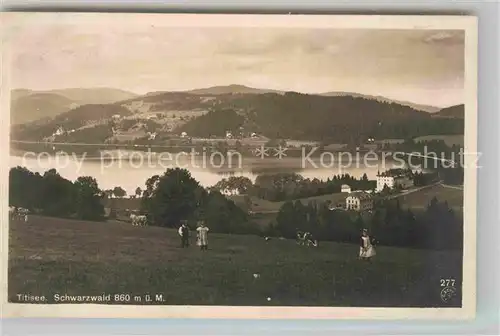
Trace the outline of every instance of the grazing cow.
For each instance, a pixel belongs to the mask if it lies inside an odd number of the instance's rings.
[[[10,214],[12,219],[18,219],[16,220],[27,222],[28,220],[28,216],[29,210],[21,207],[17,208],[17,210],[14,206],[12,210],[9,208],[9,214]]]
[[[306,245],[309,246],[318,247],[319,245],[319,244],[318,240],[313,237],[312,234],[309,233],[308,237],[306,239]]]
[[[147,224],[147,219],[145,215],[139,215],[131,214],[130,217],[131,221],[133,226],[146,226]]]
[[[303,239],[304,233],[301,231],[297,231],[296,234],[296,241],[298,245],[303,245]]]
[[[29,210],[25,209],[22,209],[21,216],[21,220],[25,222],[28,222],[28,218]]]
[[[318,241],[315,239],[314,238],[310,232],[306,232],[302,233],[303,232],[299,231],[297,233],[297,242],[299,245],[312,246],[317,247],[318,245]]]
[[[10,206],[9,209],[9,218],[10,220],[14,220],[15,219],[17,215],[17,211],[16,207]]]

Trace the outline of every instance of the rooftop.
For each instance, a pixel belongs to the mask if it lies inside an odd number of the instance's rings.
[[[410,170],[398,168],[397,169],[393,169],[385,170],[387,171],[380,173],[380,172],[376,175],[379,177],[399,177],[408,176],[411,170]]]
[[[352,192],[347,196],[350,197],[355,197],[360,199],[361,200],[369,200],[373,197],[371,195],[365,192],[361,191],[354,191],[356,192]]]

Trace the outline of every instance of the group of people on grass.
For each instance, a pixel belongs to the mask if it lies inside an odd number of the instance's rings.
[[[208,250],[208,237],[209,227],[205,226],[204,221],[198,221],[198,225],[196,229],[196,245],[200,247],[201,250]],[[186,221],[183,221],[178,231],[179,235],[181,239],[181,248],[185,248],[189,247],[190,239],[190,230],[188,226]]]
[[[363,228],[360,240],[359,259],[364,260],[371,260],[372,257],[376,255],[376,252],[371,238],[368,234],[368,230]],[[198,221],[198,225],[196,229],[196,245],[200,247],[201,250],[208,250],[208,236],[209,228],[205,225],[204,221]],[[178,231],[179,235],[181,239],[181,247],[185,248],[189,247],[190,243],[190,230],[188,226],[186,221],[183,221]]]

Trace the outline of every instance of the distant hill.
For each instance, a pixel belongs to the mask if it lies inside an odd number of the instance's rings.
[[[36,91],[25,89],[16,89],[11,91],[11,123],[15,125],[25,123],[44,118],[51,118],[78,106],[89,104],[107,104],[122,100],[129,99],[138,95],[125,91],[116,89],[104,88],[84,88],[82,89],[76,88],[74,89],[66,89],[43,91]]]
[[[59,122],[63,127],[65,122],[69,121],[76,122],[81,122],[83,125],[87,122],[94,121],[107,120],[115,115],[119,115],[122,117],[130,115],[131,113],[129,110],[123,107],[112,104],[89,104],[80,106],[71,110],[61,114],[54,118],[54,121]]]
[[[52,134],[60,126],[67,130],[76,130],[70,139],[78,137],[79,141],[93,132],[83,129],[99,127],[99,140],[109,135],[112,130],[103,125],[113,125],[115,133],[122,139],[138,137],[134,130],[138,127],[148,131],[157,131],[167,136],[184,132],[194,137],[226,137],[226,131],[231,131],[235,136],[243,132],[247,136],[252,133],[272,139],[288,139],[329,143],[356,144],[365,142],[370,136],[377,139],[408,138],[429,135],[447,135],[464,134],[463,118],[440,117],[438,113],[430,113],[406,104],[401,104],[382,97],[374,97],[351,93],[328,93],[320,95],[291,92],[258,92],[267,91],[239,85],[232,85],[182,92],[152,92],[142,96],[136,96],[109,104],[87,104],[61,112],[53,108],[45,114],[54,114],[16,128],[12,133],[16,139],[40,140]],[[60,93],[52,93],[49,100],[58,102],[66,108],[67,104],[76,104],[68,97],[83,99],[81,92],[68,90],[63,97]],[[33,92],[17,91],[18,100],[35,97]],[[126,120],[110,122],[114,114],[122,115]],[[450,113],[443,109],[440,113]],[[87,141],[91,142],[96,139],[89,138]],[[119,139],[115,137],[109,141]]]
[[[217,104],[218,109],[233,110],[239,117],[218,112],[210,112],[203,117],[202,121],[198,119],[191,120],[179,129],[193,136],[207,136],[214,135],[223,136],[226,132],[219,125],[231,126],[233,132],[242,127],[270,138],[280,138],[306,140],[335,140],[343,143],[363,141],[377,130],[382,123],[390,124],[397,123],[410,123],[420,120],[431,119],[431,115],[426,112],[416,110],[410,107],[394,103],[388,103],[370,99],[347,96],[322,96],[289,92],[282,94],[271,93],[256,95],[227,96]],[[232,123],[224,121],[228,117]]]
[[[89,135],[93,133],[89,129],[93,128],[100,129],[105,125],[104,129],[109,129],[109,135],[112,135],[111,131],[110,120],[114,115],[127,116],[131,114],[129,110],[121,106],[110,104],[88,104],[71,109],[70,111],[64,112],[50,119],[41,121],[37,121],[13,127],[11,137],[17,139],[35,141],[39,141],[51,136],[60,126],[66,131],[72,131],[77,134],[84,130]],[[79,141],[97,142],[95,134],[87,139],[79,138]]]
[[[243,85],[239,85],[233,84],[234,85],[220,86],[215,86],[207,88],[197,89],[188,91],[184,91],[191,94],[206,95],[215,95],[236,94],[253,94],[276,93],[283,93],[283,91],[267,89],[261,89],[249,87]]]
[[[376,100],[382,102],[392,103],[396,103],[401,105],[408,106],[416,110],[422,111],[430,113],[434,113],[439,112],[441,108],[433,106],[427,105],[418,104],[410,102],[396,100],[381,96],[366,95],[357,93],[349,92],[326,92],[319,95],[326,96],[350,96],[360,98],[371,99]]]
[[[264,89],[254,88],[242,85],[232,84],[233,85],[221,86],[216,86],[207,88],[184,91],[187,93],[202,95],[215,95],[238,94],[261,94],[272,93],[283,94],[287,91],[268,89]],[[315,94],[315,95],[326,96],[351,96],[357,98],[362,98],[376,100],[381,102],[394,103],[411,107],[417,110],[432,113],[438,112],[441,108],[428,105],[417,104],[410,102],[394,100],[386,97],[380,96],[365,95],[363,94],[351,92],[338,92],[327,92]]]
[[[138,96],[137,94],[122,90],[118,89],[110,88],[70,88],[66,89],[56,90],[49,91],[66,97],[81,105],[86,104],[108,104],[133,98]]]
[[[287,91],[277,90],[253,88],[242,85],[232,84],[233,85],[221,86],[216,86],[207,88],[184,91],[192,94],[207,95],[243,94],[259,94],[272,93],[283,94]],[[394,103],[411,107],[416,110],[432,113],[440,111],[441,107],[413,103],[411,102],[396,100],[381,96],[368,95],[352,92],[340,92],[327,92],[315,94],[315,95],[326,96],[351,96],[357,98],[362,98],[376,100],[381,102]]]
[[[117,102],[115,104],[126,106],[131,109],[142,113],[159,112],[165,112],[179,110],[190,110],[214,105],[208,101],[216,100],[217,95],[211,95],[213,99],[209,99],[201,95],[184,92],[154,92],[141,96]]]
[[[14,100],[28,95],[32,93],[34,93],[34,91],[27,89],[14,89],[12,90],[11,91],[11,100]]]
[[[53,117],[70,109],[75,105],[74,101],[55,93],[27,93],[15,92],[17,97],[11,101],[11,124],[19,124],[33,121],[39,119],[49,117]]]
[[[441,109],[439,112],[435,113],[436,116],[443,117],[461,118],[463,119],[465,114],[464,109],[464,104],[459,104],[461,105],[456,105],[449,107]]]

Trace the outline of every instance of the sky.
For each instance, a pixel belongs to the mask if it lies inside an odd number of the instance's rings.
[[[342,91],[384,96],[389,98],[440,107],[464,103],[464,32],[459,30],[411,30],[264,28],[201,28],[124,25],[108,28],[53,23],[32,29],[18,29],[13,36],[11,87],[42,90],[82,87],[113,87],[141,94],[154,91],[178,91],[221,85],[238,84],[252,87],[311,93]]]

